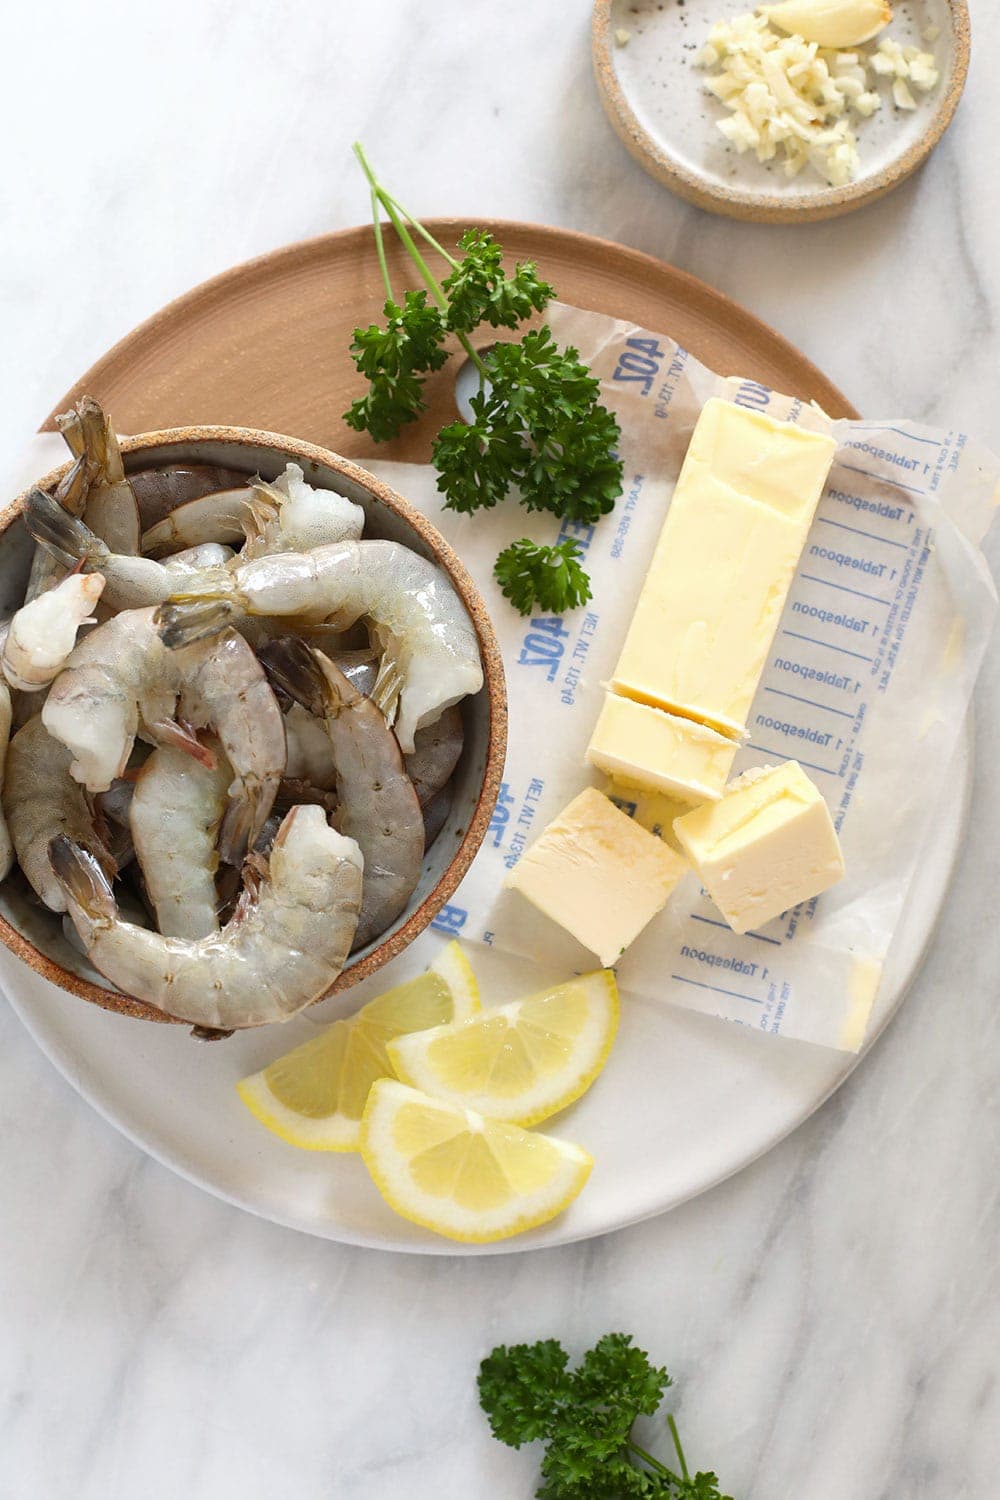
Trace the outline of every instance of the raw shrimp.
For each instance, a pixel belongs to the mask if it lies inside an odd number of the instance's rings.
[[[82,516],[93,474],[93,467],[86,451],[89,443],[81,431],[83,420],[77,410],[73,410],[56,418],[57,426],[76,457],[74,462],[57,486],[53,498],[58,505],[74,516]],[[51,587],[65,561],[41,546],[36,546],[24,602],[28,603]],[[103,413],[89,413],[87,420],[91,422],[103,422]]]
[[[212,758],[177,721],[178,695],[182,718],[217,731],[235,774],[221,840],[224,857],[239,858],[268,815],[285,762],[284,726],[279,706],[250,647],[234,631],[171,653],[158,637],[151,609],[123,612],[102,625],[78,644],[50,691],[40,716],[49,732],[72,752],[71,774],[93,792],[105,791],[124,769],[138,732],[155,743],[170,743],[206,759]]]
[[[318,807],[298,807],[286,816],[276,837],[264,875],[255,893],[246,889],[225,929],[196,941],[163,936],[121,920],[111,886],[97,862],[68,838],[54,839],[50,852],[53,868],[66,893],[69,911],[91,963],[123,992],[143,999],[174,1017],[208,1028],[235,1029],[285,1020],[325,993],[340,974],[350,949],[361,898],[363,859],[356,843],[330,828]]]
[[[126,778],[114,780],[108,790],[94,795],[93,800],[95,826],[99,837],[112,856],[119,874],[131,864],[135,857],[130,824],[130,808],[135,789],[135,780]]]
[[[336,492],[314,488],[305,482],[302,469],[296,464],[288,463],[284,472],[271,484],[259,480],[255,481],[245,523],[246,541],[243,557],[252,558],[287,552],[306,552],[318,546],[360,538],[364,527],[365,515],[360,506]]]
[[[330,739],[323,722],[300,703],[293,702],[284,715],[287,745],[285,778],[306,782],[319,790],[327,791],[336,786],[336,771]]]
[[[364,615],[370,619],[370,631],[382,659],[380,678],[398,682],[397,736],[404,753],[413,752],[415,730],[436,720],[445,708],[482,687],[483,675],[475,631],[460,599],[441,569],[400,543],[383,540],[360,540],[319,547],[307,553],[289,553],[242,562],[235,560],[229,569],[199,575],[160,610],[163,639],[173,647],[216,632],[243,615],[283,616],[311,614],[342,630]],[[396,690],[380,695],[377,686],[374,701],[385,711]]]
[[[54,680],[74,648],[79,627],[93,619],[93,611],[103,591],[105,578],[99,573],[74,573],[23,606],[11,620],[3,645],[0,661],[4,677],[14,688],[30,693],[39,691]]]
[[[233,629],[212,641],[195,643],[175,653],[180,676],[179,717],[186,723],[205,728],[212,727],[220,739],[234,773],[227,808],[219,836],[219,854],[228,863],[239,864],[255,840],[269,814],[286,764],[286,736],[283,716],[263,668],[248,643]]]
[[[3,807],[19,865],[38,897],[54,912],[67,910],[65,895],[52,870],[48,855],[49,844],[57,835],[64,834],[89,851],[110,877],[115,873],[114,859],[95,831],[94,821],[85,793],[69,773],[70,752],[48,735],[39,716],[29,721],[12,739],[8,748],[3,791]]]
[[[188,551],[188,556],[159,562],[149,558],[115,553],[81,520],[71,515],[43,491],[34,488],[25,500],[24,523],[40,547],[49,549],[66,566],[82,565],[99,571],[104,579],[104,603],[115,611],[144,608],[162,602],[178,589],[185,589],[206,570],[210,578],[230,561],[233,553],[217,544],[202,544]]]
[[[462,752],[464,736],[462,716],[457,704],[444,710],[437,722],[417,730],[414,737],[414,751],[403,758],[406,771],[415,788],[422,808],[426,807],[449,779]],[[371,652],[357,651],[334,654],[330,658],[357,691],[372,697],[379,667]],[[287,775],[298,775],[320,787],[326,785],[314,774],[324,763],[317,758],[310,770],[291,771],[291,740]],[[296,715],[295,726],[303,737],[309,733],[301,717]],[[294,710],[286,713],[286,728],[290,724]]]
[[[452,783],[448,782],[422,807],[425,839],[425,853],[434,843],[442,831],[452,808],[454,797]]]
[[[356,691],[331,660],[294,637],[266,646],[261,655],[268,670],[283,689],[325,721],[336,770],[338,807],[337,822],[342,832],[356,840],[364,856],[364,895],[354,946],[362,946],[384,931],[403,910],[419,879],[424,848],[424,828],[417,795],[406,775],[397,741],[373,702]]]
[[[157,739],[156,727],[173,722],[178,684],[178,662],[159,641],[151,609],[122,612],[93,631],[77,645],[49,692],[40,717],[49,733],[72,753],[71,776],[92,791],[104,791],[122,774],[141,724]]]
[[[56,420],[72,452],[89,461],[91,476],[82,517],[88,526],[114,553],[135,555],[139,552],[140,528],[138,507],[130,484],[125,474],[117,436],[99,404],[92,397],[84,396],[76,407],[78,421],[74,423],[72,412]]]
[[[196,940],[218,930],[215,872],[219,864],[215,840],[225,809],[232,770],[221,753],[214,768],[197,764],[190,756],[168,745],[154,749],[140,772],[131,801],[129,819],[133,843],[162,935]]]
[[[165,558],[163,565],[168,572],[178,574],[210,567],[227,565],[235,555],[234,550],[229,546],[215,542],[199,543]]]
[[[247,484],[236,488],[202,495],[179,506],[143,533],[141,543],[143,553],[158,555],[209,542],[230,544],[243,542],[253,500],[253,490]]]
[[[426,809],[451,776],[462,752],[464,737],[462,714],[457,704],[444,710],[436,722],[416,731],[414,752],[405,757],[406,772],[414,786],[422,809]]]
[[[0,785],[3,781],[12,721],[12,703],[10,691],[5,683],[0,682]],[[0,879],[6,878],[14,861],[14,850],[11,837],[2,810],[0,810]]]
[[[139,508],[143,529],[151,528],[175,509],[188,502],[216,492],[244,487],[248,482],[246,474],[223,466],[182,464],[161,468],[153,468],[134,471],[129,477]]]

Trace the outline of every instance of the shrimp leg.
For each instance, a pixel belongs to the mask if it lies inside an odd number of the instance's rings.
[[[267,670],[288,694],[325,720],[336,770],[338,807],[337,822],[342,833],[356,840],[365,858],[364,894],[354,946],[363,946],[384,931],[402,912],[419,879],[424,849],[424,827],[418,799],[405,770],[397,741],[373,703],[357,691],[329,659],[293,637],[266,646],[261,653]]]
[[[329,828],[320,807],[295,807],[282,822],[267,862],[267,871],[255,893],[245,889],[226,928],[195,941],[162,935],[121,920],[111,886],[97,861],[66,836],[52,840],[49,852],[55,877],[65,892],[69,913],[91,963],[120,989],[196,1026],[228,1030],[283,1021],[322,996],[337,979],[346,961],[354,934],[361,897],[363,859],[356,843]]]

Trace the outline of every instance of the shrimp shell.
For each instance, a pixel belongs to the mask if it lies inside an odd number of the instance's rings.
[[[287,552],[306,552],[318,546],[360,538],[366,517],[361,507],[337,492],[312,487],[305,482],[302,469],[296,464],[288,463],[283,474],[271,484],[258,480],[254,484],[245,523],[246,541],[243,557],[253,558]]]
[[[185,735],[176,721],[178,701],[183,719],[216,730],[234,771],[234,779],[220,843],[224,856],[238,861],[268,815],[285,763],[284,725],[278,704],[250,647],[234,630],[171,653],[158,638],[152,609],[123,612],[96,629],[77,645],[50,691],[40,716],[49,732],[72,752],[71,775],[93,792],[105,791],[124,770],[138,732],[156,743],[186,744],[193,753],[204,753],[190,734]]]
[[[254,491],[246,484],[237,488],[209,493],[181,504],[143,533],[141,540],[141,552],[155,556],[211,542],[227,544],[242,543],[245,537],[245,524],[253,498]]]
[[[220,754],[214,769],[200,764],[183,752],[169,746],[160,746],[148,757],[136,782],[128,813],[133,845],[144,877],[147,894],[155,910],[160,933],[177,938],[198,939],[218,930],[215,876],[219,861],[216,849],[217,834],[224,813],[232,770]]]
[[[284,818],[256,895],[244,890],[233,916],[222,931],[194,941],[164,936],[121,920],[112,889],[98,864],[68,838],[56,838],[49,849],[54,871],[66,892],[68,910],[91,963],[118,988],[196,1026],[227,1030],[283,1021],[323,995],[339,976],[350,949],[360,904],[363,860],[356,843],[329,828],[319,807],[297,807]]]
[[[219,630],[236,615],[312,615],[342,630],[367,615],[382,657],[382,670],[397,674],[401,684],[396,732],[404,754],[413,752],[415,730],[436,720],[445,708],[482,688],[483,674],[475,631],[462,602],[444,573],[433,563],[399,543],[383,540],[360,540],[319,547],[307,553],[287,553],[234,564],[216,575],[202,574],[160,611],[164,639],[173,647]]]
[[[179,712],[182,719],[197,726],[214,728],[234,771],[230,797],[219,838],[220,853],[225,862],[239,864],[267,820],[286,764],[286,737],[284,719],[266,675],[251,647],[236,631],[230,629],[212,643],[196,643],[175,653],[180,674]]]
[[[341,832],[356,840],[364,856],[364,894],[354,946],[361,947],[383,932],[402,912],[419,879],[424,849],[424,826],[417,796],[405,772],[398,743],[375,704],[355,690],[331,660],[295,637],[267,646],[261,654],[266,666],[285,690],[323,716],[333,755],[338,803],[337,822]]]
[[[83,789],[70,777],[70,752],[48,735],[40,717],[33,718],[16,733],[8,746],[2,803],[19,865],[38,897],[54,912],[64,912],[67,907],[65,895],[52,870],[48,856],[49,843],[62,833],[90,852],[110,876],[116,871],[113,858],[95,831],[91,810]]]

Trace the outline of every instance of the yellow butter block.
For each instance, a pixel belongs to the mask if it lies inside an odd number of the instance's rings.
[[[588,788],[577,796],[526,851],[504,882],[597,955],[603,967],[611,967],[648,923],[662,909],[686,871],[685,861],[661,840],[638,825],[595,788]]]
[[[734,736],[741,735],[835,451],[833,439],[714,398],[706,404],[698,421],[611,685],[615,692],[703,722]]]
[[[704,886],[731,928],[741,934],[820,894],[842,878],[845,865],[826,801],[797,762],[790,761],[779,767],[752,771],[735,781],[719,801],[705,804],[674,820],[674,833]]]
[[[692,803],[662,792],[623,784],[609,777],[603,789],[604,793],[642,827],[666,842],[673,849],[684,857],[673,827],[674,820],[692,809]]]
[[[586,753],[587,760],[621,783],[665,793],[691,803],[720,797],[738,748],[736,743],[699,723],[630,699],[608,694]]]

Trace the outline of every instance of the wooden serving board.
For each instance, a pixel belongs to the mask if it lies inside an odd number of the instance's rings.
[[[236,267],[182,295],[133,331],[92,367],[54,409],[59,412],[85,391],[112,413],[118,431],[131,434],[189,424],[220,424],[253,427],[303,438],[360,461],[373,456],[426,462],[434,433],[455,415],[453,362],[430,380],[428,412],[394,443],[375,448],[368,437],[348,429],[341,414],[364,387],[347,353],[353,328],[380,319],[384,294],[370,225],[303,241]],[[833,417],[857,416],[844,396],[792,345],[746,310],[697,279],[645,254],[585,234],[513,221],[484,224],[495,233],[511,260],[534,259],[563,301],[631,321],[672,337],[717,373],[742,375],[819,405]],[[390,231],[385,237],[396,296],[416,283],[413,269]],[[453,245],[470,225],[466,220],[430,220],[427,226],[442,244]]]

